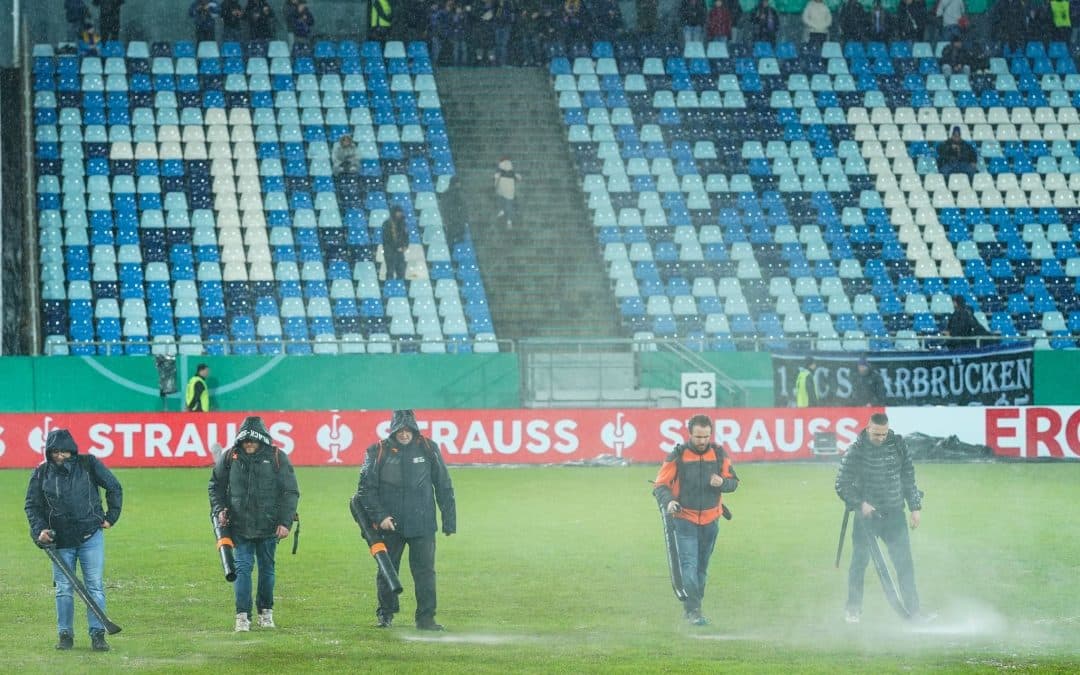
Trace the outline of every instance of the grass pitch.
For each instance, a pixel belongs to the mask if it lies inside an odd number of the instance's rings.
[[[233,634],[232,588],[222,577],[208,520],[206,485],[210,470],[117,470],[126,493],[123,517],[106,539],[108,613],[123,629],[106,655],[89,651],[84,609],[77,599],[75,651],[56,653],[54,608],[48,560],[29,540],[22,504],[29,471],[0,471],[1,527],[7,546],[0,560],[0,672],[371,672],[862,672],[1077,672],[1080,668],[1080,490],[1080,464],[1021,464],[918,465],[916,474],[926,494],[923,524],[911,537],[923,607],[940,613],[937,622],[917,628],[900,621],[887,606],[871,568],[868,572],[863,624],[851,627],[842,621],[850,540],[840,570],[832,568],[843,505],[832,493],[835,465],[739,465],[742,486],[726,500],[736,517],[722,524],[704,605],[711,627],[687,627],[670,589],[658,515],[649,491],[656,467],[584,468],[451,469],[458,499],[459,534],[438,541],[439,620],[450,630],[442,635],[412,629],[412,581],[404,568],[402,610],[392,631],[374,628],[374,567],[346,507],[357,480],[356,468],[300,468],[302,537],[298,556],[289,555],[290,538],[278,548],[275,630]]]

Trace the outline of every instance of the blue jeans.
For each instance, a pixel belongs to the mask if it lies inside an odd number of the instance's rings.
[[[256,605],[258,611],[273,608],[275,577],[275,554],[278,541],[275,536],[259,539],[246,539],[234,536],[234,555],[237,575],[234,584],[236,607],[236,613],[246,613],[251,615],[252,597],[252,572],[256,559],[258,566],[258,583]]]
[[[99,529],[96,533],[76,547],[59,549],[55,551],[73,573],[76,569],[76,560],[81,568],[83,581],[90,595],[104,612],[106,608],[103,579],[104,561],[104,533]],[[73,585],[54,563],[53,574],[55,590],[58,632],[73,633],[74,605]],[[87,609],[89,632],[105,631],[104,627],[94,614]]]
[[[684,602],[685,612],[699,612],[706,584],[708,564],[714,548],[718,532],[718,525],[717,521],[704,525],[697,525],[682,518],[674,517],[675,535],[679,549],[680,566],[684,589],[688,596]]]

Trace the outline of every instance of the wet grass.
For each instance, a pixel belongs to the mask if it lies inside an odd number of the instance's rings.
[[[118,470],[125,489],[124,517],[107,536],[108,614],[123,627],[109,654],[90,653],[81,606],[76,617],[76,650],[56,653],[51,578],[46,557],[29,542],[21,507],[28,471],[0,471],[1,527],[8,545],[0,561],[0,616],[4,616],[0,672],[350,672],[377,668],[397,672],[985,672],[1002,670],[1075,672],[1080,666],[1079,493],[1080,464],[919,465],[919,483],[927,493],[922,527],[911,537],[923,606],[941,615],[932,625],[914,628],[892,615],[869,572],[863,624],[851,627],[841,621],[847,570],[832,568],[842,507],[831,491],[835,467],[828,465],[742,465],[740,490],[728,500],[736,518],[722,526],[704,607],[714,624],[703,629],[686,626],[670,589],[655,506],[646,483],[656,467],[603,468],[452,469],[459,505],[459,535],[438,539],[439,618],[450,630],[443,636],[417,632],[410,626],[414,601],[407,571],[401,613],[390,632],[374,628],[374,569],[346,507],[356,481],[356,469],[300,468],[302,533],[298,556],[278,547],[277,630],[233,635],[231,587],[221,578],[207,517],[206,470]]]

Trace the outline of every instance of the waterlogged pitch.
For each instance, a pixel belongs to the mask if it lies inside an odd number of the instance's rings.
[[[302,538],[296,557],[285,544],[278,548],[276,630],[233,634],[231,587],[222,577],[207,516],[206,470],[117,470],[125,491],[124,516],[107,537],[108,614],[124,631],[110,639],[113,650],[105,655],[89,651],[83,606],[77,606],[75,651],[57,653],[49,560],[29,541],[22,503],[29,471],[0,471],[1,526],[7,546],[0,560],[0,616],[4,616],[0,672],[439,672],[950,672],[1007,670],[1074,672],[1080,669],[1080,464],[918,464],[919,485],[926,493],[923,524],[911,537],[923,607],[940,615],[929,625],[909,625],[892,614],[870,569],[862,624],[851,626],[842,620],[849,541],[840,570],[832,567],[843,507],[832,491],[835,465],[741,465],[737,467],[743,484],[728,500],[735,518],[722,524],[703,609],[714,623],[700,628],[684,625],[668,579],[659,518],[647,484],[657,467],[452,468],[459,508],[459,534],[438,540],[439,619],[450,629],[442,635],[412,629],[412,581],[403,569],[402,611],[391,631],[374,628],[374,563],[364,548],[346,505],[358,478],[354,468],[300,468]]]

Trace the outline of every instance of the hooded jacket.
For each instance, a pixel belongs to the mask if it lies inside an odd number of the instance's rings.
[[[836,479],[835,490],[850,510],[858,510],[865,501],[882,513],[902,512],[905,502],[911,511],[921,510],[922,493],[916,486],[914,468],[903,438],[890,430],[884,442],[879,446],[870,441],[868,432],[865,428],[845,453]]]
[[[208,487],[211,509],[214,516],[227,508],[229,512],[229,523],[233,535],[248,539],[261,539],[274,536],[278,525],[291,529],[300,496],[294,470],[286,454],[272,445],[272,440],[260,417],[247,417],[241,426],[233,446],[222,454],[215,465]],[[246,453],[241,446],[246,439],[259,441],[259,448],[252,454]]]
[[[436,502],[442,517],[442,531],[446,534],[456,533],[456,503],[451,479],[437,445],[428,438],[422,436],[411,410],[394,411],[388,438],[372,445],[367,450],[358,485],[357,496],[366,513],[374,524],[381,523],[387,516],[394,519],[396,533],[406,538],[427,536],[437,532],[435,508]],[[396,432],[406,428],[413,432],[413,440],[405,446],[395,439]]]
[[[97,457],[90,455],[79,455],[77,445],[68,429],[53,429],[47,436],[45,447],[45,460],[33,472],[26,492],[25,509],[30,527],[30,536],[36,541],[42,530],[51,529],[56,532],[55,542],[58,548],[74,548],[95,534],[106,520],[112,525],[118,521],[122,507],[122,488],[119,482]],[[72,451],[72,455],[59,466],[50,460],[49,453],[58,450]],[[108,511],[103,511],[99,488],[105,489]]]

